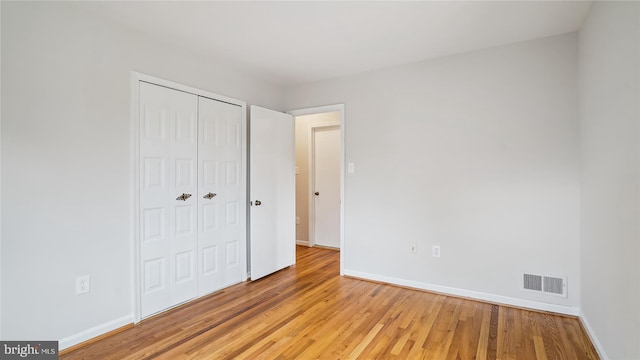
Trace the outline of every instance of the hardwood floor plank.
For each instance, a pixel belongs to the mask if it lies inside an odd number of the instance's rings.
[[[381,329],[383,326],[383,324],[377,323],[364,338],[356,347],[347,358],[348,359],[357,359],[364,349],[365,347],[369,345],[371,341],[377,334]]]
[[[451,344],[452,337],[455,333],[455,329],[461,312],[462,306],[460,306],[461,299],[449,298],[444,300],[445,305],[441,310],[438,315],[437,321],[423,345],[423,347],[426,351],[424,357],[428,359],[441,359],[445,357]]]
[[[574,318],[514,308],[339,276],[339,252],[323,249],[298,247],[296,265],[254,282],[246,282],[214,293],[141,322],[134,327],[61,355],[59,359],[116,359],[120,360],[157,359],[347,359],[494,359],[498,358],[539,359],[599,359],[578,319]]]
[[[461,313],[457,326],[453,334],[451,343],[446,358],[451,359],[461,358],[462,359],[473,359],[476,354],[477,348],[472,346],[472,344],[478,344],[478,339],[477,338],[480,333],[480,327],[482,318],[478,317],[477,322],[475,314],[479,303],[467,302],[462,302],[463,310]]]
[[[395,344],[390,353],[393,355],[399,355],[402,351],[407,343],[408,340],[411,333],[408,331],[404,331],[403,335],[400,338]]]
[[[443,305],[444,296],[437,298],[420,318],[419,322],[414,323],[415,327],[419,327],[416,331],[416,337],[413,346],[408,354],[408,358],[415,359],[424,357],[425,348],[424,347],[425,343]]]
[[[476,359],[481,360],[486,360],[488,357],[489,347],[490,325],[492,312],[490,307],[486,307],[482,312],[482,320],[480,328],[480,334],[478,340],[478,344],[476,348]]]
[[[387,357],[386,354],[389,354],[389,348],[392,339],[388,336],[384,335],[380,335],[384,332],[380,332],[376,338],[372,342],[372,346],[369,346],[370,351],[363,352],[360,357],[364,359],[382,359]]]
[[[518,357],[524,359],[531,360],[535,360],[537,359],[534,340],[535,331],[534,327],[538,325],[533,318],[533,312],[529,311],[521,311],[520,317],[519,325],[515,325],[521,327],[522,337],[522,343],[520,344],[520,348],[518,352]]]
[[[535,335],[533,338],[534,342],[534,346],[536,354],[537,359],[542,360],[546,360],[548,359],[546,353],[545,345],[542,336]]]
[[[499,313],[497,350],[497,358],[507,360],[516,360],[516,347],[515,340],[513,339],[515,331],[514,330],[514,325],[513,314],[515,309],[507,307],[501,307]]]
[[[491,308],[490,324],[489,329],[489,338],[487,352],[487,360],[496,360],[497,356],[498,340],[499,333],[498,333],[499,305],[492,305]]]
[[[579,321],[567,317],[563,318],[564,327],[568,337],[572,344],[577,358],[590,359],[597,359],[599,358],[592,343],[590,341]]]
[[[552,315],[544,313],[540,313],[542,326],[545,330],[543,334],[544,343],[547,356],[548,359],[553,360],[565,360],[568,358],[565,356],[566,352],[563,345],[555,322]]]
[[[564,324],[561,317],[553,317],[553,318],[559,331],[560,339],[563,345],[564,353],[566,359],[573,359],[577,358],[576,354],[571,343],[568,338],[566,331],[564,331]]]

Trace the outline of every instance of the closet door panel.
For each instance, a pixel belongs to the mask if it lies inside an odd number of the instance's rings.
[[[203,295],[241,281],[240,241],[244,239],[244,227],[242,219],[242,201],[245,190],[242,186],[242,159],[243,151],[241,142],[242,116],[241,107],[203,97],[199,97],[198,159],[199,163],[198,210],[199,251],[198,278],[198,294]]]
[[[196,261],[197,241],[196,221],[197,201],[193,198],[197,191],[197,96],[159,86],[141,82],[139,98],[140,138],[140,232],[141,316],[146,317],[195,297],[197,293]]]
[[[198,153],[197,132],[198,109],[197,96],[176,90],[165,89],[171,93],[171,128],[172,136],[171,153],[172,175],[170,179],[172,188],[170,198],[174,229],[171,247],[172,259],[171,263],[172,306],[197,297],[197,280],[196,269],[198,236],[197,231],[197,158]]]

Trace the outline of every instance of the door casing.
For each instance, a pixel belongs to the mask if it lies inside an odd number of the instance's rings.
[[[344,260],[346,248],[345,248],[344,225],[344,205],[345,169],[346,165],[345,158],[345,104],[335,104],[317,107],[305,108],[287,111],[287,113],[295,116],[299,116],[333,112],[339,112],[340,140],[340,275],[344,275]],[[310,247],[314,244],[312,239],[314,230],[312,227],[313,206],[312,191],[309,191],[309,223]],[[311,144],[312,133],[314,126],[311,126],[308,135],[309,144]],[[309,176],[309,189],[312,189],[312,176]],[[309,166],[312,166],[311,152],[309,152]],[[333,124],[322,124],[314,127],[331,126]],[[311,168],[309,172],[311,175]]]
[[[141,81],[193,94],[236,105],[241,107],[242,117],[241,142],[245,148],[242,157],[242,166],[241,187],[246,189],[247,159],[246,145],[247,141],[247,106],[246,102],[217,94],[204,90],[184,85],[138,72],[131,72],[130,82],[131,96],[130,119],[130,171],[131,175],[130,180],[130,221],[131,257],[130,261],[131,267],[131,302],[134,313],[134,323],[140,322],[141,318],[140,248],[140,195],[139,186],[140,182],[139,161],[140,152],[139,113],[139,85]],[[242,279],[247,279],[247,243],[246,232],[243,232],[243,237],[240,241],[240,257],[242,273]],[[246,214],[247,199],[245,191],[240,200],[241,205],[240,214]],[[240,226],[246,229],[246,216],[240,216]]]

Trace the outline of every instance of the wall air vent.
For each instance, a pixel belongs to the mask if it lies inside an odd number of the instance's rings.
[[[531,274],[523,274],[523,288],[527,290],[544,293],[560,296],[567,297],[567,282],[566,278],[558,277],[554,277]]]
[[[550,277],[545,276],[543,279],[544,288],[543,289],[544,292],[551,293],[559,295],[564,295],[564,287],[565,289],[564,280],[561,278]]]
[[[524,274],[524,289],[538,291],[542,291],[542,276],[529,274]]]

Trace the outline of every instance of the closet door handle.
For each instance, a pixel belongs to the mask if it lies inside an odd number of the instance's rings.
[[[188,194],[184,193],[183,194],[176,198],[176,200],[186,201],[186,200],[192,196],[192,194]]]
[[[218,195],[216,193],[212,193],[210,192],[202,197],[205,199],[211,200],[214,197]]]

